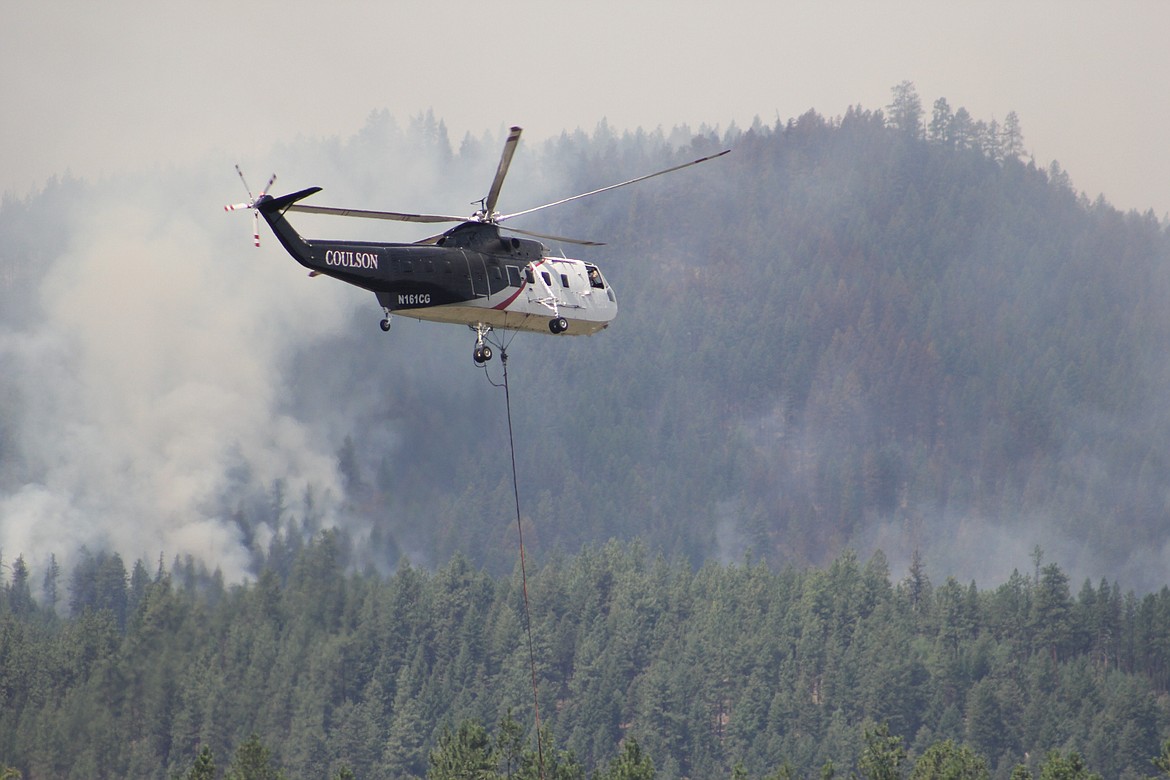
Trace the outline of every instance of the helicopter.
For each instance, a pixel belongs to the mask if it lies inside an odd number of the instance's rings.
[[[500,225],[507,220],[686,168],[727,154],[730,149],[653,173],[510,214],[500,214],[496,209],[500,193],[523,130],[511,127],[493,181],[479,208],[468,217],[337,208],[300,203],[323,188],[312,187],[278,197],[268,194],[277,177],[273,175],[259,195],[254,197],[238,165],[236,169],[250,200],[223,207],[228,211],[247,209],[253,212],[253,239],[259,248],[259,217],[263,217],[287,252],[314,276],[328,276],[373,292],[383,309],[382,330],[389,332],[393,313],[422,320],[468,325],[476,334],[473,361],[481,366],[493,357],[492,346],[484,340],[495,329],[589,336],[607,327],[617,315],[617,296],[595,263],[551,255],[540,239],[586,246],[601,246],[598,242],[539,233]],[[288,212],[424,223],[460,223],[441,234],[410,243],[306,239],[285,219]],[[502,230],[531,238],[503,235]]]

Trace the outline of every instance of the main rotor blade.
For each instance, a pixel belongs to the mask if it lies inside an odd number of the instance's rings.
[[[484,210],[489,220],[493,213],[500,194],[501,188],[520,138],[522,130],[519,126],[513,126],[506,141],[498,167],[490,189],[485,201]]]
[[[545,233],[541,233],[510,227],[502,227],[501,229],[510,232],[538,238],[585,246],[603,246],[605,242],[598,242],[589,240],[577,239],[554,235]],[[444,232],[413,242],[414,244],[423,245],[434,245],[448,233]]]
[[[500,216],[495,220],[499,222],[530,213],[611,190],[685,168],[723,156],[732,150],[728,149],[718,153],[663,170],[581,194],[566,198],[557,201],[510,214]]]
[[[589,240],[577,239],[519,229],[510,226],[500,228],[511,232],[534,237],[585,246],[605,246],[604,242],[598,242]]]
[[[287,211],[337,216],[352,217],[423,223],[462,222],[468,219],[464,216],[434,215],[352,209],[294,204],[287,207]]]
[[[419,245],[434,245],[448,233],[445,232],[443,233],[439,233],[414,242],[412,243]]]

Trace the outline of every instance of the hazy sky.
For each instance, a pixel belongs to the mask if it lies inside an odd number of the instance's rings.
[[[237,159],[243,163],[299,136],[350,136],[373,110],[386,108],[401,121],[431,108],[449,127],[452,140],[520,123],[532,139],[595,125],[603,117],[616,129],[739,124],[795,117],[810,108],[834,117],[851,105],[884,108],[896,83],[914,81],[927,111],[940,95],[984,121],[1018,112],[1028,149],[1043,166],[1056,158],[1090,198],[1102,192],[1117,207],[1170,213],[1170,104],[1165,91],[1170,69],[1170,2],[939,2],[676,0],[598,0],[573,4],[537,0],[386,2],[109,2],[0,0],[0,191],[22,196],[63,172],[84,177]]]

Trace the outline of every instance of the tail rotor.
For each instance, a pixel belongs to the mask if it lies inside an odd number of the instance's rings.
[[[240,168],[237,164],[235,168],[244,186],[249,198],[248,202],[238,203],[224,206],[224,211],[232,211],[246,209],[252,210],[253,216],[253,230],[254,246],[260,247],[258,220],[259,215],[256,206],[257,202],[266,196],[276,179],[276,174],[272,175],[259,195],[254,197]]]

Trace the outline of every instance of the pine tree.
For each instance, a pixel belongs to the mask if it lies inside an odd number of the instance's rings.
[[[955,117],[945,97],[939,97],[933,105],[932,119],[928,128],[928,140],[947,147],[952,145],[951,125]]]
[[[42,592],[45,600],[45,604],[48,608],[50,612],[55,612],[59,601],[59,587],[58,583],[60,572],[60,567],[54,554],[51,553],[48,566],[45,572],[42,588]]]
[[[987,780],[991,777],[986,761],[966,745],[957,745],[950,739],[932,745],[918,758],[910,775],[910,780]]]
[[[1073,635],[1073,623],[1072,602],[1068,586],[1068,579],[1058,565],[1054,563],[1043,567],[1035,591],[1031,620],[1032,630],[1038,647],[1048,651],[1054,660],[1058,660],[1069,644]]]
[[[428,762],[427,780],[488,780],[496,776],[497,759],[494,748],[483,726],[470,720],[461,722],[456,731],[445,728],[439,738],[437,746],[431,751]]]
[[[225,775],[225,780],[281,780],[285,777],[284,773],[274,766],[269,750],[261,742],[257,734],[253,733],[245,742],[240,745]]]
[[[34,609],[34,605],[29,584],[29,571],[22,556],[18,556],[12,564],[12,577],[7,589],[9,607],[15,615],[22,617],[28,616]]]
[[[893,98],[891,104],[887,107],[888,115],[887,122],[893,128],[912,137],[919,137],[921,133],[922,113],[922,105],[914,84],[909,81],[904,81],[892,88]]]
[[[1151,762],[1164,776],[1170,777],[1170,739],[1167,739],[1162,745],[1160,755],[1152,759]]]
[[[858,763],[859,769],[868,780],[902,780],[901,768],[908,758],[901,737],[891,735],[887,726],[884,723],[874,728],[866,728],[864,733],[865,745]]]
[[[185,776],[185,780],[215,780],[216,772],[211,749],[205,745],[196,757],[189,771]]]
[[[1071,751],[1066,755],[1057,750],[1048,753],[1040,769],[1039,780],[1102,780],[1100,775],[1089,770],[1080,754],[1075,751]]]
[[[1005,160],[1017,160],[1024,154],[1023,139],[1020,121],[1016,111],[1010,111],[1005,118],[1002,133],[1002,141],[1001,152]]]
[[[627,738],[624,743],[621,753],[611,761],[604,772],[594,776],[599,780],[655,780],[655,771],[653,762],[648,755],[644,754],[637,740],[633,738]]]

